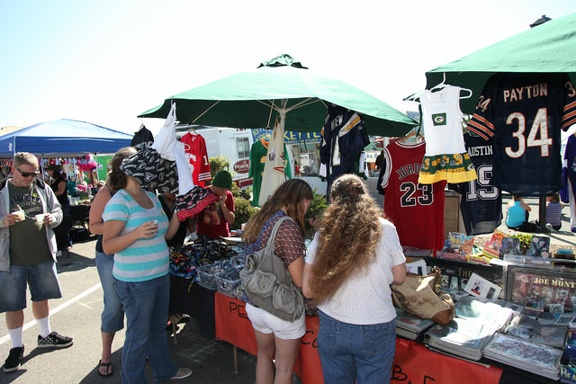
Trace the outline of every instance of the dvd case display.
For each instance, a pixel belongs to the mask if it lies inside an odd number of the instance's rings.
[[[503,259],[505,258],[505,255],[520,255],[522,254],[520,246],[520,239],[511,237],[507,237],[502,239],[502,242],[500,250],[500,258]]]
[[[502,240],[508,236],[507,234],[499,230],[495,230],[493,234],[489,240],[488,240],[484,246],[483,251],[484,254],[489,257],[498,258],[500,257],[500,252],[502,245]]]
[[[530,246],[526,252],[526,256],[539,257],[547,258],[551,256],[549,251],[550,245],[550,237],[544,236],[534,235],[530,242]]]

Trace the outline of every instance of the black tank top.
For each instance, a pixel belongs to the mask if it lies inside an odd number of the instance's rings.
[[[103,240],[103,235],[97,235],[97,240],[95,246],[96,251],[101,253],[105,253],[104,252],[102,244]],[[114,192],[109,188],[106,186],[105,186],[102,188],[107,188],[112,198],[116,192]]]
[[[68,205],[70,204],[67,191],[67,188],[65,188],[65,193],[61,195],[56,196],[58,201],[59,202],[61,206]],[[58,186],[60,182],[64,182],[66,185],[66,180],[64,180],[60,175],[58,178],[53,181],[50,185],[51,189],[56,193],[58,190]]]

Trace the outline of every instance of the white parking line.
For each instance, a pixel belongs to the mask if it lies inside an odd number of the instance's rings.
[[[53,309],[50,309],[50,316],[54,315],[61,310],[78,301],[92,293],[97,290],[101,288],[101,284],[99,283],[69,300],[61,304]],[[36,324],[36,320],[34,319],[23,325],[23,332],[30,328]],[[6,342],[10,339],[9,335],[4,335],[0,340],[0,345]]]

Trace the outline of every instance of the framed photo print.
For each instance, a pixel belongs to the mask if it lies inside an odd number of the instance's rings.
[[[574,270],[569,270],[554,268],[534,268],[522,266],[508,266],[506,276],[506,300],[524,306],[528,309],[533,309],[537,311],[545,311],[558,313],[571,312],[576,311],[576,274]]]

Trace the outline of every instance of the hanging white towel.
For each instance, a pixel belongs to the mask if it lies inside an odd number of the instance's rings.
[[[163,126],[158,133],[154,139],[154,142],[151,146],[151,148],[155,149],[160,155],[163,158],[170,161],[175,161],[174,153],[175,145],[177,141],[175,128],[176,124],[176,105],[177,104],[173,103],[169,113]]]
[[[179,194],[184,194],[191,190],[194,186],[193,177],[192,179],[193,170],[193,166],[189,163],[187,154],[185,152],[185,147],[184,143],[176,142],[174,148],[174,156],[176,163],[178,174],[178,180]]]

